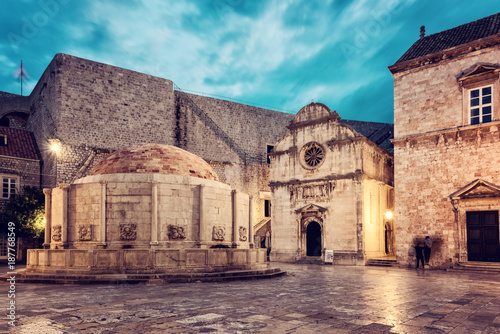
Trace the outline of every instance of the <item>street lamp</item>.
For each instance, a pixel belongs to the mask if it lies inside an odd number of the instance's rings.
[[[49,147],[50,151],[53,153],[52,155],[54,159],[55,169],[55,182],[53,183],[57,184],[58,178],[58,167],[57,169],[58,161],[58,156],[60,153],[62,145],[60,140],[56,138],[51,138],[53,139],[48,139]]]
[[[53,142],[50,147],[51,151],[55,152],[53,153],[58,153],[60,150],[61,146],[59,142]]]
[[[385,214],[385,216],[388,220],[392,219],[393,215],[393,213],[391,211],[387,211]]]

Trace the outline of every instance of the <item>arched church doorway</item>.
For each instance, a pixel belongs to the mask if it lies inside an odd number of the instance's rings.
[[[321,242],[321,226],[317,222],[313,221],[314,222],[309,223],[307,227],[306,233],[307,249],[307,256],[317,256],[317,257],[321,256],[321,251],[322,247]]]

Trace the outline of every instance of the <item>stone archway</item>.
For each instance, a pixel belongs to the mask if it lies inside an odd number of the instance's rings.
[[[306,244],[307,250],[306,255],[311,256],[320,257],[322,254],[322,245],[321,228],[320,224],[315,221],[311,221],[307,226],[306,231]]]
[[[297,215],[297,222],[299,225],[297,249],[298,251],[298,259],[308,256],[323,256],[323,252],[325,245],[325,241],[326,229],[323,223],[325,220],[327,210],[324,208],[314,204],[309,204],[296,211]],[[311,249],[307,248],[311,246]],[[308,255],[313,254],[315,255]]]

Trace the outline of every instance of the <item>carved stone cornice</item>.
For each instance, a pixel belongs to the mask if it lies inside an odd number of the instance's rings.
[[[452,134],[456,136],[467,135],[471,133],[476,134],[479,129],[488,128],[492,126],[500,126],[500,121],[495,121],[493,122],[483,123],[475,125],[471,125],[461,126],[445,129],[443,129],[421,133],[404,136],[392,139],[391,141],[395,146],[400,145],[400,146],[405,145],[407,141],[414,140],[422,140],[427,139],[430,137],[436,137],[438,142],[438,137],[447,135]]]

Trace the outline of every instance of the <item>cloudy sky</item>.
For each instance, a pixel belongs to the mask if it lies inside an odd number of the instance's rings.
[[[13,76],[22,59],[29,77],[24,81],[23,94],[28,95],[56,53],[65,53],[169,79],[184,91],[231,99],[293,113],[313,100],[324,103],[347,119],[386,122],[393,122],[393,80],[388,68],[418,39],[420,26],[425,24],[428,35],[500,12],[500,0],[470,1],[466,0],[267,0],[17,0],[3,2],[0,17],[0,91],[20,94],[20,81]]]

